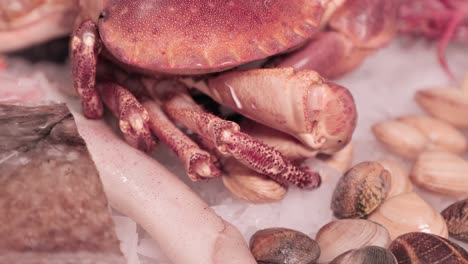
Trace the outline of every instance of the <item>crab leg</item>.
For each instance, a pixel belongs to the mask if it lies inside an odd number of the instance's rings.
[[[114,115],[119,118],[119,126],[127,142],[132,146],[144,151],[148,152],[153,150],[156,144],[152,136],[148,125],[149,121],[149,114],[145,109],[129,91],[115,83],[107,82],[105,83],[99,84],[99,90],[105,103]]]
[[[289,134],[298,139],[308,147],[323,153],[334,153],[346,145],[350,140],[356,124],[357,115],[353,97],[348,90],[338,85],[323,80],[316,72],[308,70],[299,71],[292,68],[282,68],[280,69],[259,69],[226,73],[206,81],[195,82],[189,78],[183,80],[187,85],[195,87],[208,95],[220,104],[227,106],[239,113],[258,122]]]
[[[103,113],[103,105],[96,89],[96,69],[98,56],[102,47],[97,31],[97,28],[95,23],[91,21],[85,21],[75,31],[71,42],[72,56],[72,73],[74,86],[81,97],[84,115],[88,118],[94,119],[102,117]]]
[[[160,105],[154,101],[146,99],[142,103],[143,107],[149,112],[149,126],[152,132],[162,141],[172,149],[184,164],[187,174],[192,181],[196,181],[205,178],[209,178],[217,176],[221,173],[214,163],[212,155],[209,153],[203,150],[187,136],[177,128],[162,110]]]
[[[222,153],[231,155],[245,165],[260,173],[268,176],[283,185],[294,184],[301,188],[310,188],[317,187],[320,183],[320,177],[318,173],[314,172],[310,172],[305,169],[294,166],[277,151],[255,139],[241,132],[239,126],[235,123],[223,120],[213,115],[204,112],[192,99],[188,94],[180,91],[176,91],[169,94],[164,101],[164,109],[170,116],[178,121],[188,128],[209,140],[216,146],[218,151]]]

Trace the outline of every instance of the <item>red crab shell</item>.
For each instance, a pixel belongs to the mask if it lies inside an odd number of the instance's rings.
[[[225,1],[219,0],[108,0],[104,5],[98,25],[101,38],[107,50],[119,61],[131,66],[153,72],[176,74],[199,74],[220,71],[287,51],[304,42],[316,33],[323,10],[319,0],[268,0],[262,1],[240,0]]]

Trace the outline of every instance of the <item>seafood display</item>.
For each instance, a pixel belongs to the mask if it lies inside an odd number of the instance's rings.
[[[295,0],[291,1],[111,0],[7,0],[0,3],[0,128],[0,177],[6,178],[0,197],[1,221],[8,222],[0,231],[0,263],[19,257],[27,263],[32,257],[45,261],[103,258],[110,263],[148,264],[225,263],[230,264],[265,263],[430,263],[447,259],[455,263],[468,263],[466,236],[467,160],[466,113],[468,106],[468,76],[456,87],[446,87],[438,83],[458,82],[461,70],[467,68],[465,50],[468,7],[463,0],[389,0]],[[411,36],[421,36],[440,41],[436,51]],[[79,181],[70,176],[87,174]],[[88,199],[93,191],[97,199]]]

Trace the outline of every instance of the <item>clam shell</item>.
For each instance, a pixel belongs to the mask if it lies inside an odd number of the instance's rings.
[[[468,264],[468,254],[464,249],[447,239],[436,235],[419,232],[413,232],[411,233],[403,234],[396,239],[390,244],[389,249],[395,256],[399,263],[419,263],[439,263]]]
[[[302,233],[294,230],[283,228],[268,228],[256,232],[250,239],[250,249],[254,257],[259,263],[280,264],[304,264],[315,263],[320,254],[320,249],[317,243],[313,239]]]
[[[415,159],[418,155],[421,152],[425,149],[429,141],[429,139],[418,129],[414,127],[399,121],[391,120],[375,124],[372,128],[372,130],[376,138],[389,150],[396,154],[408,159]]]
[[[333,221],[327,224],[320,229],[316,236],[316,240],[321,249],[321,254],[319,260],[320,263],[330,261],[339,255],[349,250],[371,245],[386,247],[391,241],[388,231],[381,225],[368,220],[356,219],[343,219]]]
[[[351,168],[343,177],[341,177],[333,193],[331,207],[334,214],[337,218],[362,218],[371,213],[374,209],[378,207],[383,200],[387,197],[389,186],[389,180],[390,176],[389,172],[382,167],[378,162],[363,162]]]
[[[430,89],[418,91],[415,96],[416,102],[428,113],[437,118],[445,121],[457,127],[468,128],[468,106],[468,94],[461,89],[441,88],[434,88]]]
[[[387,199],[400,194],[403,193],[411,192],[413,188],[412,184],[409,178],[409,172],[405,169],[401,163],[394,160],[382,160],[377,162],[382,165],[390,174],[391,183],[390,185],[390,189],[388,193]]]
[[[370,215],[368,219],[384,226],[388,231],[392,239],[394,239],[400,235],[405,233],[421,231],[429,233],[433,233],[444,237],[448,236],[447,226],[442,216],[427,203],[415,193],[411,192],[412,193],[405,193],[391,198],[384,202],[374,213]]]
[[[441,120],[432,117],[426,116],[418,116],[408,116],[400,117],[398,120],[411,126],[415,127],[424,133],[430,142],[426,148],[429,149],[440,150],[444,150],[449,151],[455,153],[461,153],[465,151],[467,147],[467,140],[463,134],[453,126],[450,124]]]
[[[443,210],[441,214],[446,221],[448,229],[449,235],[464,242],[468,242],[468,199],[464,199],[453,204]]]
[[[413,183],[423,188],[442,194],[456,196],[463,196],[468,195],[468,162],[455,154],[444,151],[427,151],[420,155],[414,165],[410,177]]]
[[[254,203],[265,203],[277,201],[283,199],[287,192],[286,188],[274,181],[250,169],[233,159],[228,159],[223,163],[223,167],[226,172],[226,174],[222,176],[224,186],[233,194],[239,198]]]
[[[396,264],[398,263],[396,258],[391,251],[381,247],[375,246],[368,246],[358,249],[354,250],[350,250],[342,254],[333,260],[330,264],[371,264],[369,263],[376,264]]]

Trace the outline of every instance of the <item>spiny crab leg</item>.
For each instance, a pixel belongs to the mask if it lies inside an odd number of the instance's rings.
[[[82,99],[82,106],[84,115],[88,118],[95,119],[102,117],[103,113],[103,105],[96,89],[96,69],[98,58],[102,45],[97,32],[97,28],[95,23],[91,21],[85,21],[75,31],[71,42],[72,64],[72,73],[74,86]]]
[[[220,175],[220,171],[213,162],[214,157],[209,153],[203,150],[194,142],[174,125],[172,121],[168,118],[161,108],[160,104],[154,101],[145,98],[142,103],[143,107],[149,112],[149,126],[152,132],[163,142],[172,149],[183,163],[186,169],[187,174],[192,181],[196,181],[205,178],[215,177]]]
[[[148,114],[148,121],[144,113],[145,121],[151,131],[174,152],[183,163],[189,178],[193,181],[219,176],[221,172],[216,165],[216,158],[209,153],[203,150],[177,127],[172,122],[163,111],[157,98],[149,99],[148,96],[155,97],[151,87],[160,83],[160,80],[141,78],[141,76],[134,78],[118,68],[106,63],[101,63],[98,74],[100,79],[110,79],[114,80],[125,88],[122,92],[126,97],[131,98],[133,104],[140,107],[134,96],[138,97],[142,106]],[[117,117],[122,116],[116,113],[115,106],[116,101],[111,89],[105,87],[105,91],[101,88],[100,90],[107,105],[114,108],[113,112]],[[119,89],[124,89],[118,85]],[[115,99],[108,100],[110,97]]]
[[[281,153],[240,131],[240,127],[235,123],[223,120],[218,117],[205,112],[201,107],[197,105],[187,93],[175,90],[167,93],[163,102],[165,111],[173,118],[178,121],[191,130],[209,140],[216,146],[218,151],[222,153],[231,155],[243,164],[256,171],[271,178],[281,184],[286,185],[293,184],[301,188],[313,188],[319,186],[320,182],[320,175],[315,172],[311,172],[306,169],[295,166],[283,157]]]
[[[299,140],[311,149],[324,153],[333,153],[344,147],[350,140],[356,124],[357,116],[354,100],[350,92],[346,89],[336,84],[325,81],[316,72],[309,70],[296,70],[292,68],[283,68],[279,69],[259,69],[243,71],[235,71],[223,74],[213,78],[196,82],[191,79],[182,79],[184,83],[190,87],[195,87],[218,102],[253,120],[291,135]]]
[[[152,136],[148,125],[149,119],[149,115],[146,110],[128,90],[112,82],[106,82],[99,85],[98,89],[106,105],[119,120],[119,126],[123,134],[125,139],[131,146],[147,152],[151,151],[155,148],[156,144]]]

